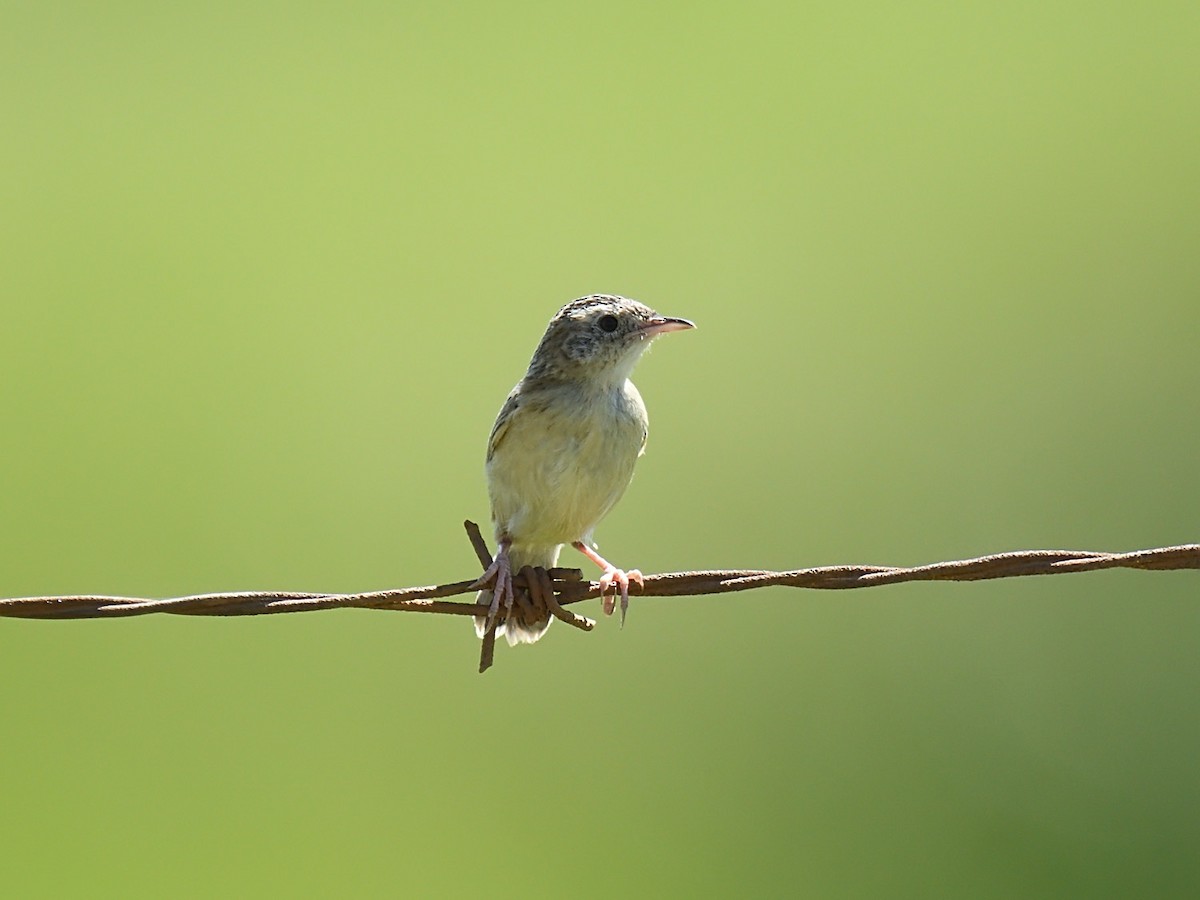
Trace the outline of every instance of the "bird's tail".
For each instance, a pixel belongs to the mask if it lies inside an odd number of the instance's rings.
[[[526,643],[535,643],[546,633],[553,618],[548,610],[542,609],[525,610],[519,599],[507,613],[502,609],[498,614],[501,620],[496,629],[497,636],[503,636],[510,646]],[[482,638],[487,633],[487,621],[485,617],[475,617],[474,622],[477,635]],[[491,604],[492,591],[480,591],[478,602]]]
[[[507,614],[502,608],[499,612],[500,621],[497,630],[497,636],[504,636],[510,646],[535,643],[547,632],[553,617],[549,610],[526,593],[522,592]],[[556,564],[560,547],[534,549],[513,545],[509,552],[512,573],[515,577],[524,566],[551,568]],[[474,622],[477,635],[481,638],[487,633],[487,621],[485,617],[475,617]],[[478,594],[477,603],[491,604],[493,596],[492,590],[483,590]]]

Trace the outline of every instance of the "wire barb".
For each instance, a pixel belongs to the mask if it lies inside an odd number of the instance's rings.
[[[726,593],[777,586],[827,590],[844,590],[915,581],[969,581],[1121,568],[1152,571],[1200,569],[1200,543],[1120,553],[1060,550],[1017,551],[914,567],[832,566],[781,572],[758,570],[723,570],[668,573],[645,576],[643,585],[631,582],[631,593],[645,597],[671,597]],[[115,618],[156,613],[228,616],[274,614],[338,608],[360,608],[475,616],[487,615],[486,604],[441,599],[478,590],[475,578],[446,584],[349,594],[290,592],[249,592],[213,593],[166,599],[89,595],[0,598],[0,617],[47,619]],[[600,595],[599,581],[585,581],[579,569],[532,570],[526,567],[512,579],[518,593],[531,592],[553,615],[582,630],[591,631],[595,623],[562,608]],[[476,523],[467,521],[463,524],[479,562],[486,571],[493,559]],[[495,626],[481,641],[480,673],[493,665]]]
[[[486,572],[492,564],[493,558],[477,524],[469,520],[464,520],[464,527],[482,568]],[[495,644],[498,622],[496,618],[492,618],[481,641],[480,661],[478,670],[481,675],[493,665]]]

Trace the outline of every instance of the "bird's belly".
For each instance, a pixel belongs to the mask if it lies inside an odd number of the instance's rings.
[[[515,421],[488,466],[489,486],[497,529],[521,544],[561,544],[588,537],[592,529],[620,498],[629,482],[644,439],[644,421],[637,409],[608,404],[585,414],[567,416],[553,415],[543,410],[526,409],[519,425]]]

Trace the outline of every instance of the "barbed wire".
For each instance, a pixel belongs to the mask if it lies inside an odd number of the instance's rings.
[[[1165,570],[1200,569],[1200,543],[1120,553],[1061,550],[1016,551],[913,567],[861,566],[830,566],[787,571],[745,570],[711,570],[644,575],[643,584],[631,583],[631,595],[646,597],[698,596],[781,586],[826,590],[846,590],[917,581],[970,581],[1110,569]],[[475,616],[486,615],[486,605],[441,599],[479,590],[476,578],[444,584],[349,594],[290,592],[246,592],[212,593],[164,599],[93,595],[26,597],[0,599],[0,617],[51,619],[115,618],[158,613],[185,615],[236,616],[298,612],[340,608],[361,608]],[[561,568],[532,570],[526,567],[514,579],[519,603],[544,606],[556,617],[582,630],[591,630],[595,623],[562,607],[600,596],[599,582],[584,580],[580,569]],[[463,522],[477,558],[486,569],[492,557],[476,523]],[[480,672],[492,665],[495,634],[494,625],[482,642]]]

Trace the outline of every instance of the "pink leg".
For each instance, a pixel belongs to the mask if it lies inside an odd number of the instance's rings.
[[[472,587],[481,589],[486,588],[494,577],[495,582],[492,588],[493,594],[487,617],[487,627],[491,628],[502,604],[506,612],[512,608],[515,595],[512,580],[512,575],[509,551],[511,540],[502,538],[499,543],[497,554],[492,563]]]
[[[637,569],[625,571],[617,568],[603,558],[592,548],[582,541],[576,541],[571,545],[604,570],[599,580],[604,615],[611,615],[615,609],[617,593],[615,586],[611,598],[607,594],[608,589],[614,585],[620,589],[621,605],[621,625],[623,626],[629,603],[629,581],[636,581],[640,586],[644,586],[642,573]]]

